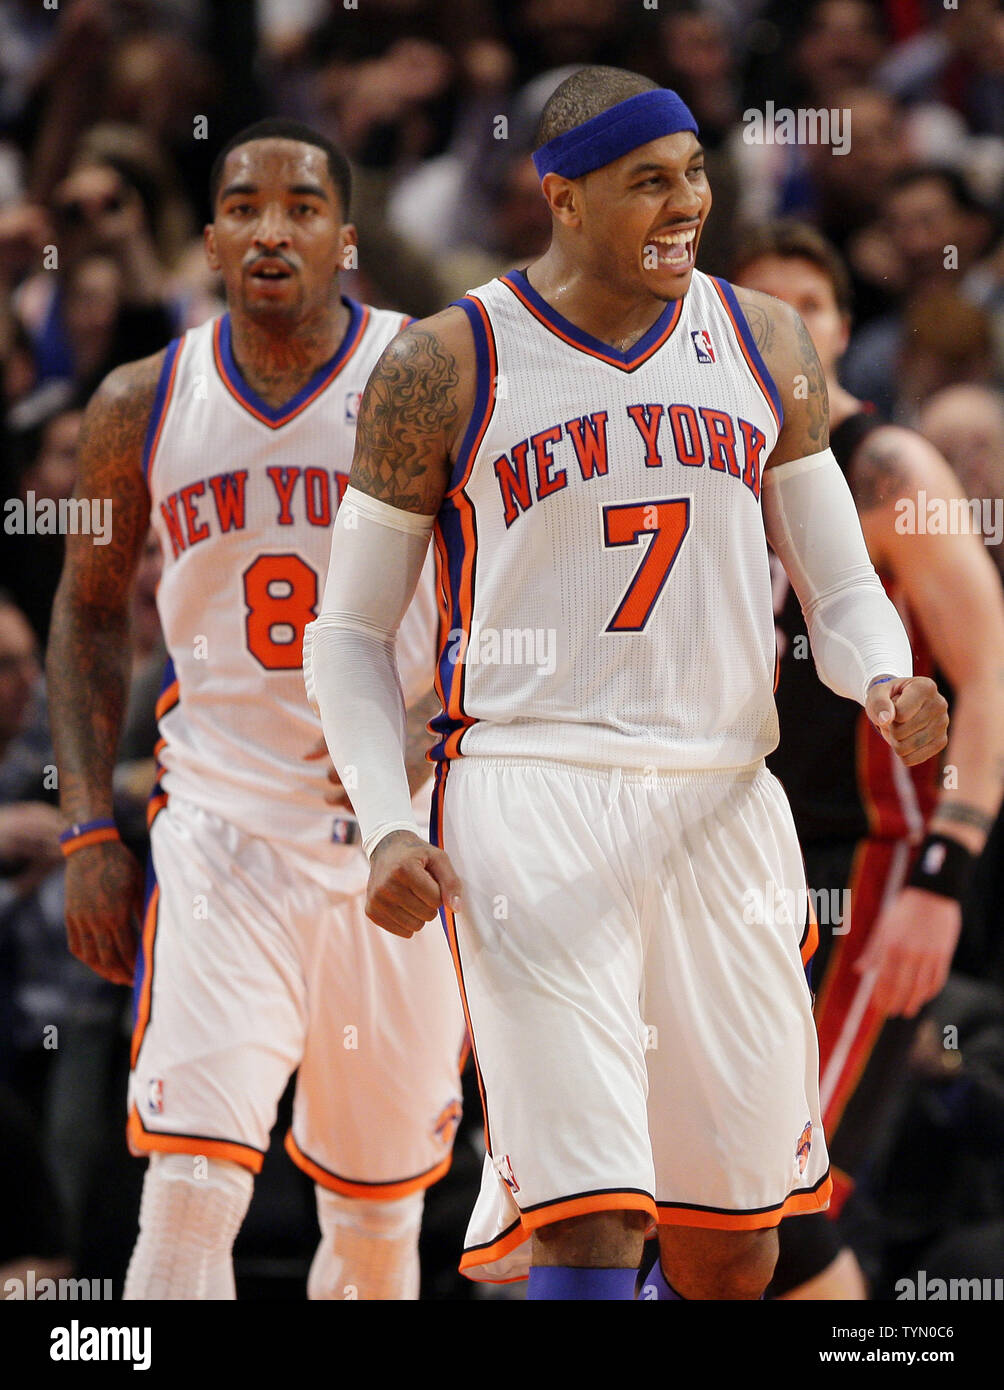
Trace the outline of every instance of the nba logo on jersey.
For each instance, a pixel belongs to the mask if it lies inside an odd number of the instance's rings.
[[[710,336],[707,330],[703,329],[691,330],[691,337],[696,351],[698,362],[706,364],[715,362],[715,355]]]
[[[151,1078],[148,1085],[147,1107],[151,1114],[161,1114],[163,1110],[163,1102],[164,1090],[162,1078]]]
[[[361,391],[349,391],[345,397],[345,422],[354,422],[358,419],[358,414],[362,393]]]
[[[346,845],[355,843],[358,837],[358,823],[354,820],[339,817],[333,821],[331,838],[333,843]]]

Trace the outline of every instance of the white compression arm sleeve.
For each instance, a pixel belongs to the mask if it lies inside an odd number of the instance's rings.
[[[864,704],[869,684],[879,675],[910,676],[913,670],[910,643],[898,613],[886,594],[868,555],[851,492],[831,449],[765,470],[763,482],[763,501],[766,535],[786,570],[801,605],[819,678],[833,691]]]
[[[327,745],[336,769],[352,801],[367,854],[391,830],[408,829],[417,834],[405,764],[405,707],[395,657],[395,637],[421,574],[435,518],[405,512],[348,487],[338,510],[332,533],[332,548],[321,614],[304,632],[303,667],[308,699],[320,716]]]

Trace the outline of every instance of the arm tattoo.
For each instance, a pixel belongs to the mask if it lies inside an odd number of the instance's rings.
[[[351,485],[402,510],[428,515],[439,510],[450,435],[459,415],[455,395],[460,379],[455,358],[432,332],[414,327],[406,330],[388,346],[373,372],[363,396],[357,427],[355,452],[350,479]]]
[[[111,537],[107,545],[94,546],[87,535],[68,536],[64,570],[53,608],[47,663],[47,683],[51,726],[58,767],[62,809],[72,822],[112,812],[112,779],[129,681],[131,580],[149,522],[149,495],[141,468],[142,447],[159,377],[162,355],[117,369],[88,406],[80,441],[77,495],[112,500]]]
[[[867,511],[882,505],[898,494],[905,485],[905,475],[894,448],[865,440],[855,453],[850,472],[850,485],[855,502],[860,511]]]
[[[807,405],[808,411],[807,429],[810,441],[815,445],[817,451],[824,448],[828,432],[828,400],[824,374],[811,338],[801,318],[796,315],[798,342],[801,360],[808,385]]]
[[[769,351],[773,342],[774,325],[771,316],[759,305],[744,303],[743,309],[758,348],[762,352]]]
[[[973,827],[987,834],[992,830],[995,818],[981,808],[972,804],[959,801],[943,801],[937,805],[934,815],[939,820],[953,821]]]

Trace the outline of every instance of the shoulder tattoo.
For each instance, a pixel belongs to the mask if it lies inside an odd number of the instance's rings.
[[[748,303],[742,306],[758,349],[762,352],[767,351],[772,347],[774,327],[771,316],[758,304]]]
[[[109,593],[109,576],[128,574],[149,525],[150,496],[141,466],[143,448],[160,376],[163,353],[115,369],[99,388],[85,412],[78,449],[79,471],[76,494],[110,500],[114,518],[108,543],[97,548],[74,536],[67,537],[68,564],[76,578],[79,592],[93,598]]]
[[[351,484],[376,498],[404,510],[425,514],[438,510],[441,476],[426,483],[429,466],[442,461],[459,414],[455,394],[460,380],[455,358],[433,332],[412,327],[397,337],[384,352],[368,382],[359,411]]]
[[[817,451],[823,448],[828,431],[828,401],[825,376],[811,338],[800,316],[796,316],[796,325],[800,364],[807,382],[807,431],[810,442],[816,446]]]
[[[133,460],[139,464],[160,377],[163,354],[158,355],[119,367],[109,374],[92,399],[83,419],[78,453],[87,471],[89,483],[102,483],[107,478],[117,477],[125,463]]]

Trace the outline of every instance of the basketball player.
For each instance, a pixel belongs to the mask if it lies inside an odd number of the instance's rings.
[[[693,117],[676,94],[618,69],[586,68],[561,83],[544,110],[535,161],[552,217],[553,243],[539,261],[483,286],[441,314],[409,327],[384,354],[365,391],[349,489],[337,522],[322,615],[306,633],[304,671],[337,768],[358,772],[356,808],[371,866],[366,910],[386,930],[411,938],[441,905],[466,1003],[484,1105],[487,1158],[461,1268],[478,1279],[526,1277],[531,1298],[632,1299],[646,1227],[659,1223],[662,1268],[648,1284],[689,1299],[759,1299],[772,1273],[780,1217],[825,1208],[831,1184],[818,1110],[816,1042],[800,951],[811,934],[801,858],[785,796],[762,762],[778,740],[773,698],[774,637],[765,524],[810,614],[816,663],[823,679],[863,705],[910,765],[944,745],[945,704],[930,679],[913,679],[907,635],[868,562],[847,487],[828,447],[825,383],[803,325],[787,307],[697,273],[693,262],[711,199]],[[444,608],[437,781],[430,846],[414,831],[389,645],[434,533]],[[771,895],[772,908],[744,921],[745,891]]]
[[[318,602],[318,577],[330,551],[332,518],[345,485],[360,392],[374,363],[402,326],[402,316],[340,297],[337,274],[356,231],[348,222],[349,174],[344,158],[330,143],[298,123],[268,121],[243,131],[219,155],[212,184],[215,219],[204,233],[209,264],[223,277],[229,310],[152,357],[112,372],[89,405],[80,460],[80,493],[114,498],[113,540],[102,549],[72,536],[55,610],[48,670],[66,833],[68,935],[72,951],[110,980],[135,982],[136,1015],[127,1128],[132,1151],[151,1155],[126,1298],[234,1298],[232,1251],[289,1074],[300,1067],[288,1152],[315,1181],[322,1238],[307,1287],[314,1298],[417,1298],[417,1239],[425,1188],[448,1168],[459,1099],[457,1068],[463,1024],[449,952],[432,937],[417,950],[374,931],[362,913],[366,871],[353,817],[326,808],[327,766],[313,757],[321,730],[302,689],[302,633]],[[159,705],[161,782],[152,800],[151,861],[139,953],[133,921],[143,906],[143,877],[112,822],[112,775],[127,667],[129,583],[152,516],[166,565],[157,598],[171,663]],[[436,617],[430,567],[403,624],[399,653],[406,701],[427,700],[434,662]],[[417,768],[426,747],[408,755]]]
[[[820,919],[820,948],[813,962],[824,1127],[833,1166],[834,1196],[827,1215],[781,1224],[779,1264],[772,1291],[810,1299],[865,1297],[864,1279],[850,1248],[841,1251],[835,1218],[880,1133],[908,1059],[920,1009],[945,983],[961,926],[961,900],[1000,804],[1004,765],[1004,603],[994,567],[978,535],[927,529],[926,516],[965,497],[954,476],[934,447],[912,430],[885,424],[840,386],[836,371],[850,332],[850,281],[837,253],[816,230],[801,224],[777,222],[751,233],[740,250],[736,283],[776,296],[798,311],[811,336],[827,379],[832,449],[853,493],[869,555],[910,632],[916,673],[941,669],[955,692],[944,780],[934,759],[905,772],[861,710],[824,688],[807,668],[805,622],[782,566],[774,562],[774,600],[778,624],[780,745],[767,761],[786,789],[806,860],[808,881],[831,920]],[[925,525],[904,524],[918,509]],[[850,918],[838,915],[846,900]]]

